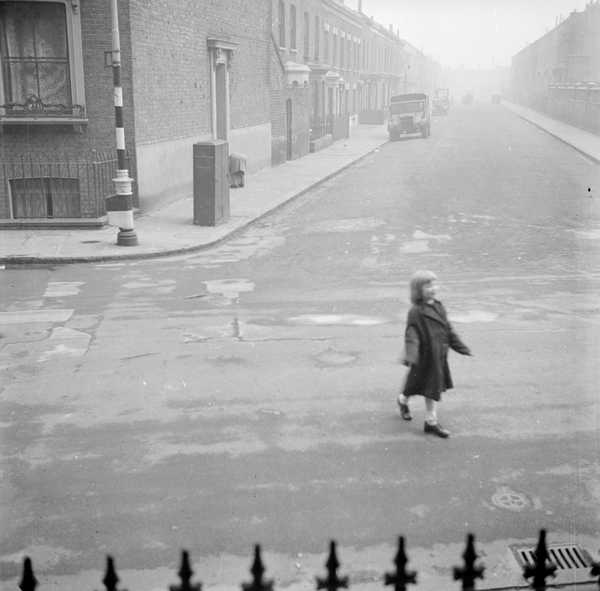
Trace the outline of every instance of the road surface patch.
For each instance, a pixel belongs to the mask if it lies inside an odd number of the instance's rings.
[[[288,320],[291,324],[308,325],[319,325],[323,326],[327,325],[360,326],[373,326],[391,322],[391,320],[381,317],[356,315],[354,314],[342,314],[338,315],[332,314],[305,314],[292,317]]]
[[[74,311],[73,309],[43,309],[39,310],[24,310],[9,312],[0,312],[0,325],[9,324],[46,323],[59,322],[65,322],[70,319]]]
[[[80,286],[84,285],[84,282],[49,282],[43,297],[46,298],[58,298],[62,297],[75,296],[80,293]]]

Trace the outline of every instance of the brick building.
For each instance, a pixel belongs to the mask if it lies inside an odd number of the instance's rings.
[[[161,0],[119,0],[125,130],[131,177],[135,177],[139,206],[145,209],[190,189],[192,178],[192,146],[195,142],[218,137],[229,140],[230,150],[247,153],[250,172],[271,163],[270,81],[271,48],[269,44],[270,0],[227,0],[199,3],[195,0],[172,3]],[[113,157],[115,144],[112,71],[105,63],[105,53],[111,49],[110,4],[104,0],[0,0],[0,60],[2,68],[0,79],[0,218],[97,218],[104,214],[104,198],[113,191],[110,180],[114,173]]]
[[[573,11],[569,16],[557,23],[553,29],[537,40],[526,47],[513,57],[511,67],[511,97],[515,101],[542,111],[600,134],[600,0],[593,0],[587,4],[583,11]]]
[[[248,172],[302,156],[348,134],[350,127],[361,122],[383,122],[389,95],[403,90],[428,89],[432,62],[389,29],[378,24],[358,10],[351,10],[340,0],[180,0],[119,0],[124,124],[130,176],[134,178],[135,205],[144,210],[191,192],[193,143],[216,138],[227,139],[230,151],[246,154]],[[112,70],[110,66],[111,34],[110,3],[105,0],[0,0],[0,219],[17,223],[65,220],[101,222],[105,211],[105,198],[114,192],[112,180],[116,168]]]
[[[437,70],[433,62],[405,41],[391,28],[384,27],[363,14],[360,2],[357,10],[352,10],[341,0],[273,0],[272,38],[281,61],[282,72],[296,89],[305,89],[286,98],[289,119],[293,120],[292,149],[287,152],[300,155],[308,149],[314,150],[347,133],[349,128],[360,123],[383,123],[389,98],[392,94],[418,90],[431,91]],[[310,126],[309,142],[299,128],[302,123]]]

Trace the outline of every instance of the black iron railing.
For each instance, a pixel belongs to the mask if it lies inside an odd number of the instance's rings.
[[[311,118],[310,126],[310,140],[316,140],[328,134],[332,135],[333,141],[349,137],[349,115],[342,115],[336,116],[330,115],[324,118],[318,117]]]
[[[546,542],[546,531],[541,529],[532,562],[523,566],[523,578],[530,581],[529,586],[535,591],[544,591],[549,584],[548,579],[554,576],[558,565],[551,561]],[[475,538],[473,534],[468,534],[465,549],[462,555],[462,564],[453,568],[452,575],[453,581],[460,581],[462,591],[475,591],[477,579],[484,579],[485,566],[479,561],[479,556],[475,548]],[[384,573],[381,580],[384,587],[390,586],[396,591],[406,591],[408,585],[417,585],[417,571],[407,570],[408,559],[405,549],[405,539],[401,536],[398,540],[398,548],[393,562],[396,568],[392,571]],[[338,574],[341,564],[337,556],[336,542],[331,540],[327,559],[325,577],[315,577],[315,590],[336,591],[349,588],[351,584],[350,577]],[[261,546],[257,544],[254,548],[254,556],[250,572],[252,576],[251,581],[241,583],[241,591],[273,591],[274,581],[265,577],[266,569],[261,556]],[[178,574],[181,584],[169,586],[169,591],[202,591],[202,582],[192,582],[194,572],[191,567],[189,553],[183,549],[181,557],[181,564]],[[31,559],[25,556],[23,566],[22,576],[19,587],[22,591],[35,591],[38,581],[35,576]],[[107,556],[105,576],[102,581],[107,591],[118,591],[119,578],[117,574],[114,561],[111,556]],[[600,560],[590,564],[590,577],[598,577],[598,584],[600,588]]]
[[[67,155],[58,155],[52,159],[44,155],[29,154],[0,163],[0,198],[2,192],[7,190],[12,218],[55,218],[100,217],[106,213],[106,198],[115,193],[113,179],[116,175],[117,163],[116,154],[110,151],[105,152],[94,151],[84,156],[74,157]]]

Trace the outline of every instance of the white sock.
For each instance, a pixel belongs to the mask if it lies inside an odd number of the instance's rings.
[[[401,393],[398,397],[398,401],[399,403],[404,405],[408,405],[408,397]]]
[[[425,413],[425,422],[431,425],[434,425],[438,423],[437,417],[436,406],[436,401],[425,397],[426,412]]]

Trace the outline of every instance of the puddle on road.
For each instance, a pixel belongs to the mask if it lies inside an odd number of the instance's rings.
[[[145,290],[146,293],[163,294],[168,294],[173,292],[176,288],[176,281],[172,279],[168,279],[157,281],[148,280],[142,277],[141,279],[127,282],[122,285],[122,289],[133,290]]]
[[[312,357],[319,367],[337,367],[350,365],[357,361],[360,353],[352,351],[340,351],[330,348]]]
[[[229,279],[220,279],[204,281],[208,294],[211,294],[221,296],[229,303],[239,298],[240,293],[251,292],[255,290],[255,283],[247,279],[241,278],[233,278]]]
[[[410,241],[403,244],[399,247],[399,252],[405,254],[416,254],[431,251],[428,241],[422,240],[418,240],[416,241]]]
[[[451,236],[446,234],[435,235],[426,233],[420,230],[416,230],[413,234],[412,238],[415,240],[431,240],[446,241],[451,240]]]
[[[49,282],[43,297],[46,298],[56,298],[79,295],[80,291],[80,286],[84,285],[84,282]]]
[[[47,341],[47,345],[51,348],[41,353],[38,359],[40,363],[58,355],[63,356],[79,357],[85,355],[88,349],[91,338],[90,335],[84,332],[68,328],[60,327],[56,327]]]
[[[463,323],[493,322],[498,318],[498,314],[491,312],[484,311],[478,310],[473,310],[464,313],[452,314],[449,317],[452,322]]]
[[[591,240],[600,240],[600,228],[595,229],[587,230],[572,230],[578,237]]]
[[[372,326],[379,325],[391,322],[393,320],[387,318],[372,316],[367,316],[351,314],[306,314],[289,318],[289,323],[300,325],[313,325],[330,326],[334,325],[355,326]]]
[[[352,218],[333,220],[327,220],[313,224],[303,233],[321,233],[354,232],[368,231],[386,224],[384,220],[372,218]]]
[[[431,241],[442,242],[451,241],[451,236],[444,234],[429,234],[420,230],[416,230],[412,235],[412,239],[403,243],[399,248],[399,252],[403,254],[417,254],[431,251],[430,243]]]

